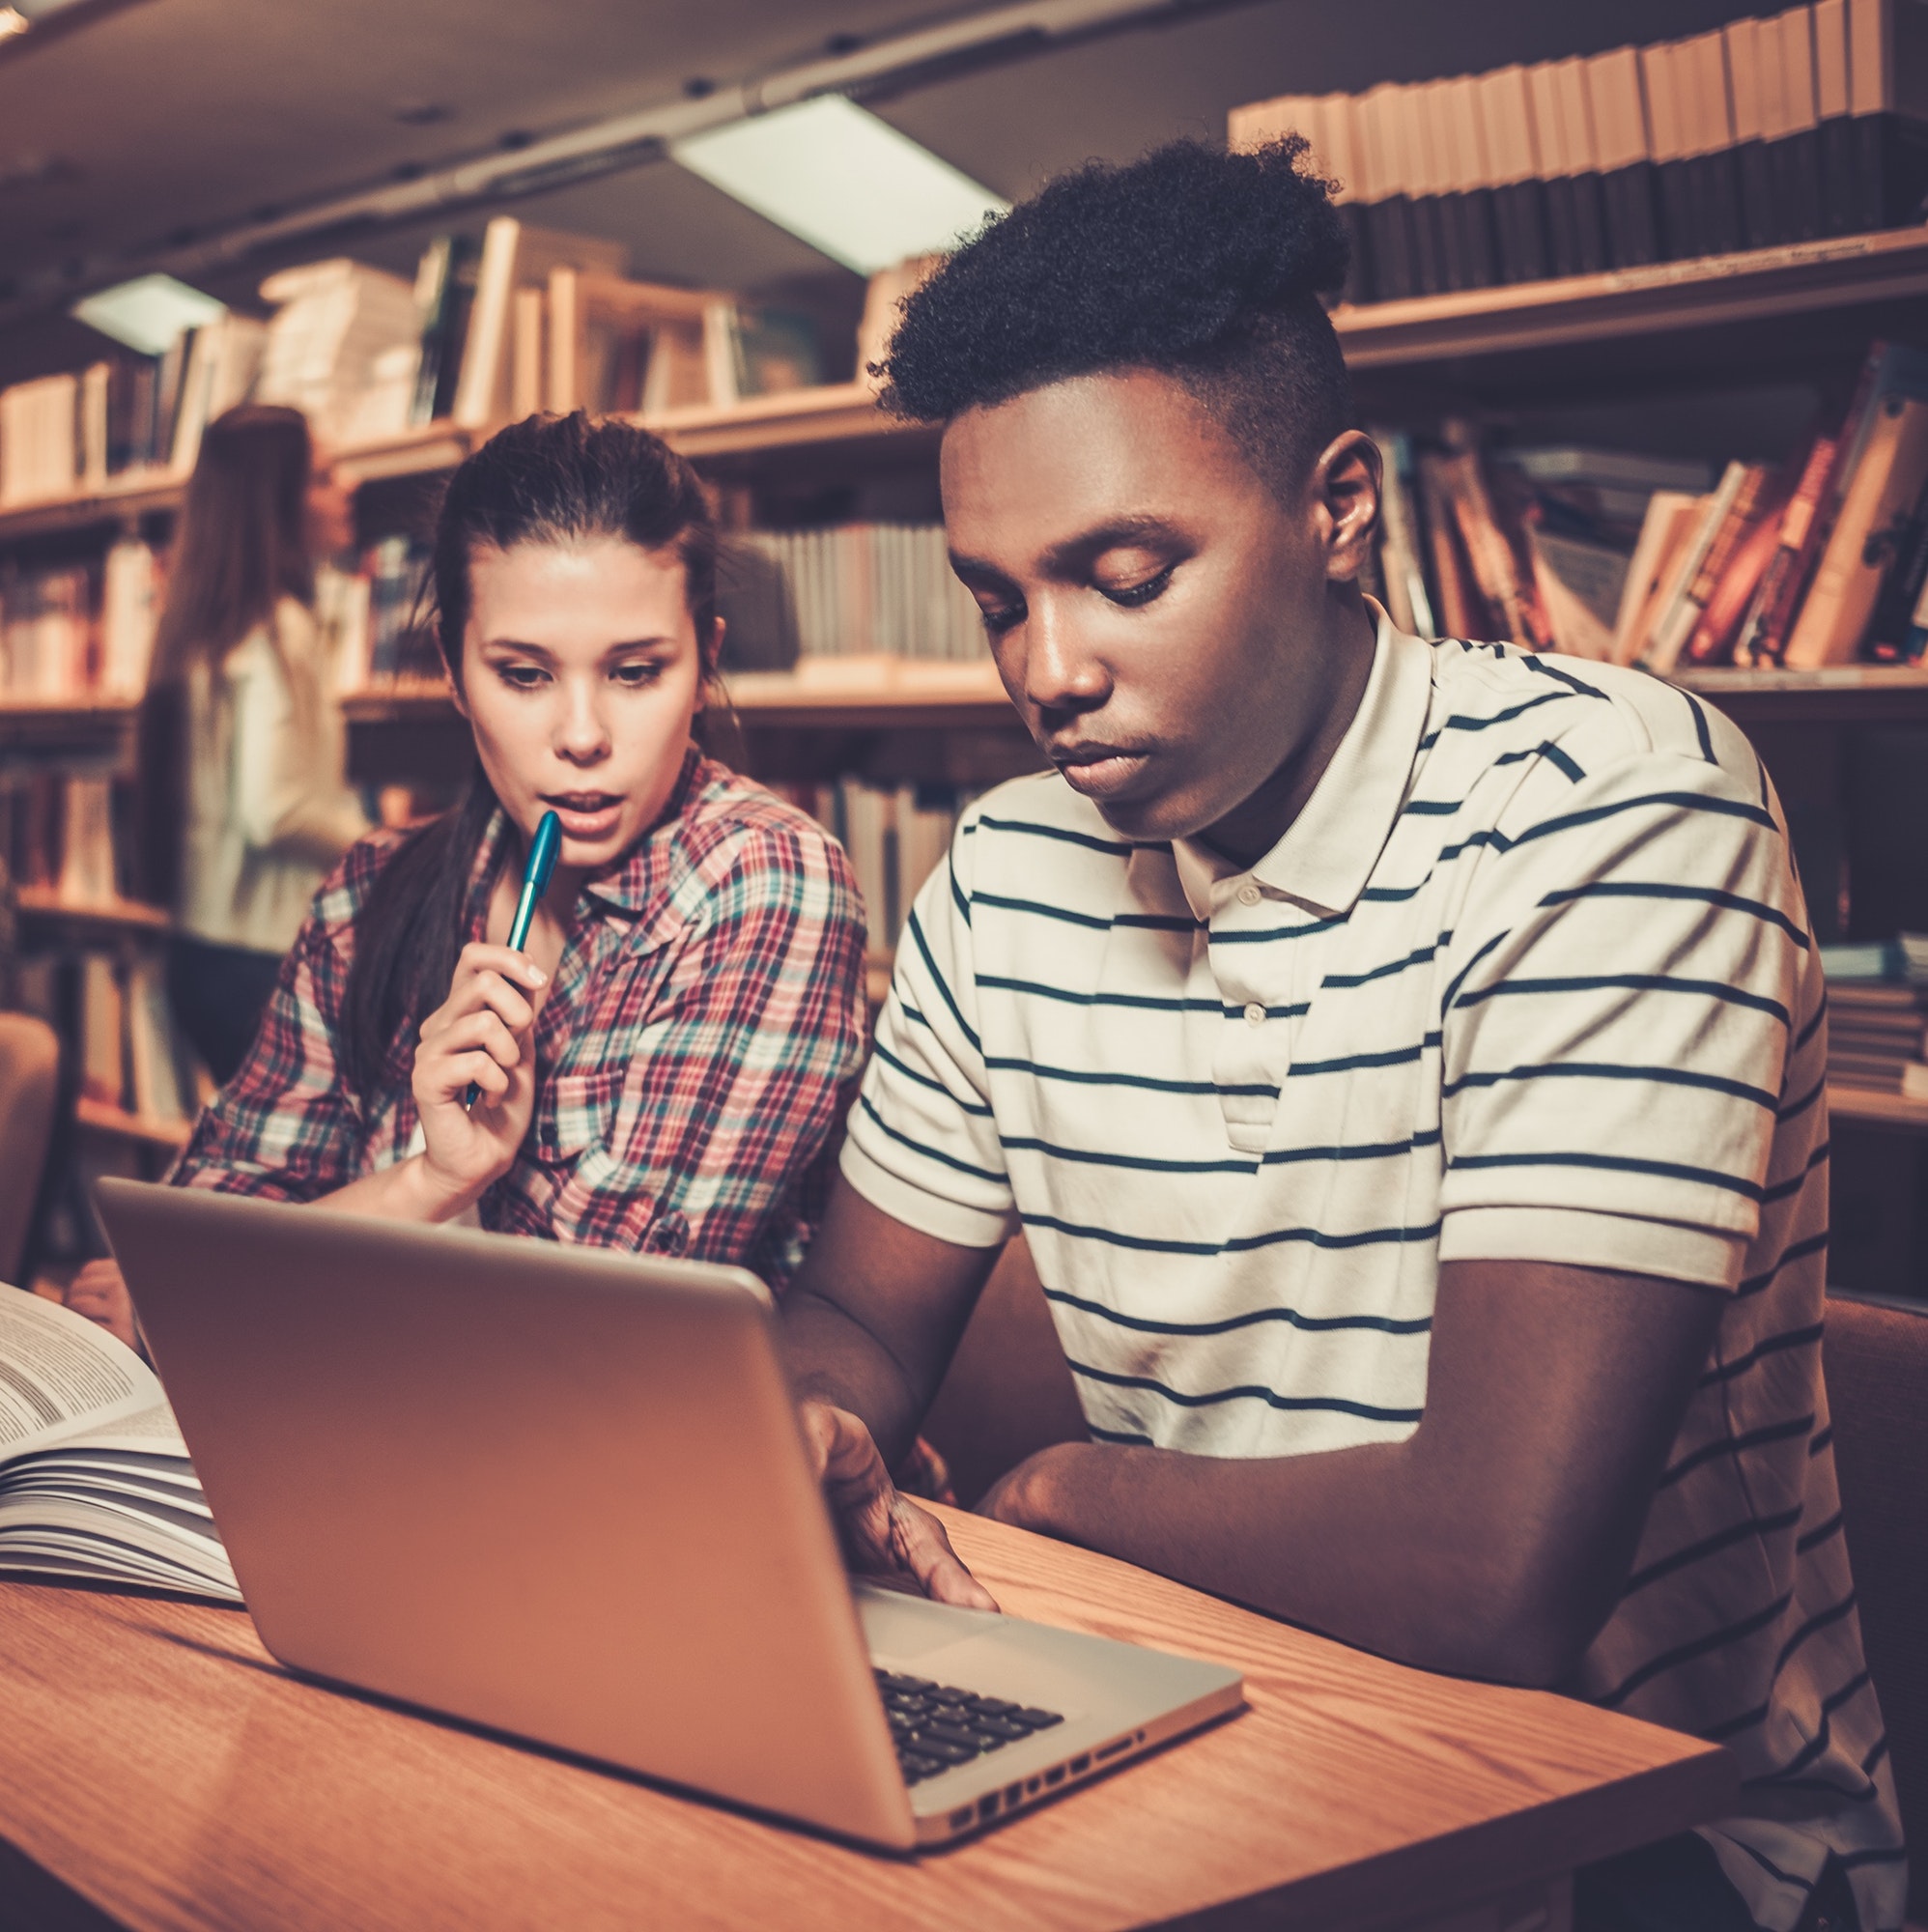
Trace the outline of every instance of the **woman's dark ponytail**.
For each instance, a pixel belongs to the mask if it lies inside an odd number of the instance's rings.
[[[503,430],[454,470],[440,502],[432,556],[434,618],[439,647],[450,680],[459,690],[470,603],[470,563],[477,549],[621,538],[651,552],[672,551],[684,565],[686,597],[709,677],[716,635],[717,534],[708,505],[691,466],[649,432],[618,420],[595,421],[580,412],[565,417],[536,416]],[[353,955],[344,1002],[340,1061],[349,1089],[371,1115],[403,1074],[420,1022],[444,999],[466,933],[465,921],[477,857],[497,805],[478,761],[456,807],[409,837],[385,863],[355,922]]]

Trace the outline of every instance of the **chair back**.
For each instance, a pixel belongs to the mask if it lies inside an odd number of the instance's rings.
[[[1911,1859],[1910,1922],[1928,1918],[1928,1307],[1832,1293],[1828,1300],[1823,1368],[1834,1435],[1834,1454],[1865,1655],[1883,1712]]]

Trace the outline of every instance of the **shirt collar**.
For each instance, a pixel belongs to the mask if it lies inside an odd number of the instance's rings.
[[[583,890],[609,907],[631,914],[642,913],[661,890],[663,853],[692,800],[708,781],[714,769],[694,745],[686,753],[676,781],[659,817],[645,835],[603,871],[584,879]]]
[[[1363,893],[1403,804],[1431,702],[1432,654],[1428,644],[1400,631],[1380,606],[1367,599],[1377,624],[1373,666],[1358,709],[1307,803],[1280,839],[1248,870],[1259,886],[1328,917],[1347,914]],[[1212,916],[1215,885],[1242,869],[1196,838],[1173,841],[1177,869],[1195,916],[1204,923]]]

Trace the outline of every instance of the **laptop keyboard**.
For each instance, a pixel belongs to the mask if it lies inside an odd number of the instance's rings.
[[[877,1670],[875,1674],[905,1782],[915,1784],[1063,1721],[1062,1714],[1032,1708],[914,1677]]]

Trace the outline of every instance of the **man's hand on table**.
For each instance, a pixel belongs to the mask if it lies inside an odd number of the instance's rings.
[[[933,1601],[973,1608],[995,1610],[999,1607],[956,1555],[940,1521],[898,1492],[868,1430],[860,1418],[822,1400],[808,1399],[799,1406],[800,1420],[815,1470],[836,1521],[849,1568],[857,1575],[905,1577]]]

